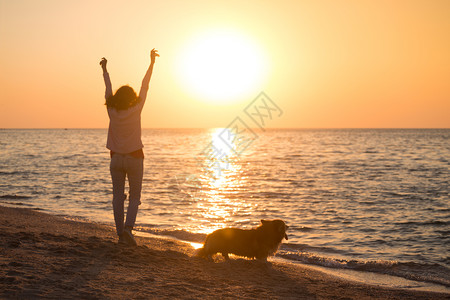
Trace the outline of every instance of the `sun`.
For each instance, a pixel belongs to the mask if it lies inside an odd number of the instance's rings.
[[[245,97],[250,97],[263,89],[263,84],[266,78],[268,65],[262,50],[251,38],[233,30],[219,30],[215,29],[199,34],[187,42],[181,50],[177,63],[177,73],[180,82],[191,95],[207,102],[224,103],[229,103]]]

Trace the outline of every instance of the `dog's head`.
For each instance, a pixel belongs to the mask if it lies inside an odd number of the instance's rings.
[[[278,219],[276,220],[267,220],[261,219],[262,228],[263,227],[268,227],[272,229],[275,233],[281,237],[280,242],[283,237],[287,240],[288,240],[288,236],[287,236],[286,232],[289,227],[289,226],[286,225],[284,221]]]

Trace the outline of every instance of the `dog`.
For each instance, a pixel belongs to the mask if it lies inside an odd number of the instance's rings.
[[[214,254],[219,253],[227,260],[229,259],[229,254],[260,260],[267,261],[267,257],[276,253],[283,239],[289,240],[286,231],[289,227],[281,220],[261,220],[261,225],[253,229],[245,229],[229,228],[219,229],[213,232],[206,237],[203,247],[197,252],[197,256],[211,260]]]

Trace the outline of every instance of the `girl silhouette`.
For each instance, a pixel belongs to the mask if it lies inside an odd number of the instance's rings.
[[[107,71],[107,60],[103,57],[100,63],[103,70],[103,75],[106,88],[105,95],[107,110],[109,118],[109,127],[106,147],[110,150],[111,159],[110,166],[110,170],[113,186],[113,207],[116,230],[119,237],[119,243],[124,243],[129,245],[136,246],[136,242],[132,233],[140,203],[143,174],[143,161],[144,157],[143,146],[141,139],[141,112],[145,102],[153,69],[155,58],[159,55],[155,49],[152,49],[150,54],[151,62],[142,82],[141,88],[138,95],[130,86],[121,86],[113,96],[111,83],[109,75]],[[125,223],[124,220],[124,202],[126,198],[124,191],[126,177],[128,178],[129,190],[129,201]]]

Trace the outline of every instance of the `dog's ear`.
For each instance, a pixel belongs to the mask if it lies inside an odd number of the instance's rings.
[[[285,232],[285,236],[284,236],[287,241],[288,239],[288,237],[286,231],[289,227],[289,226],[284,223]]]

